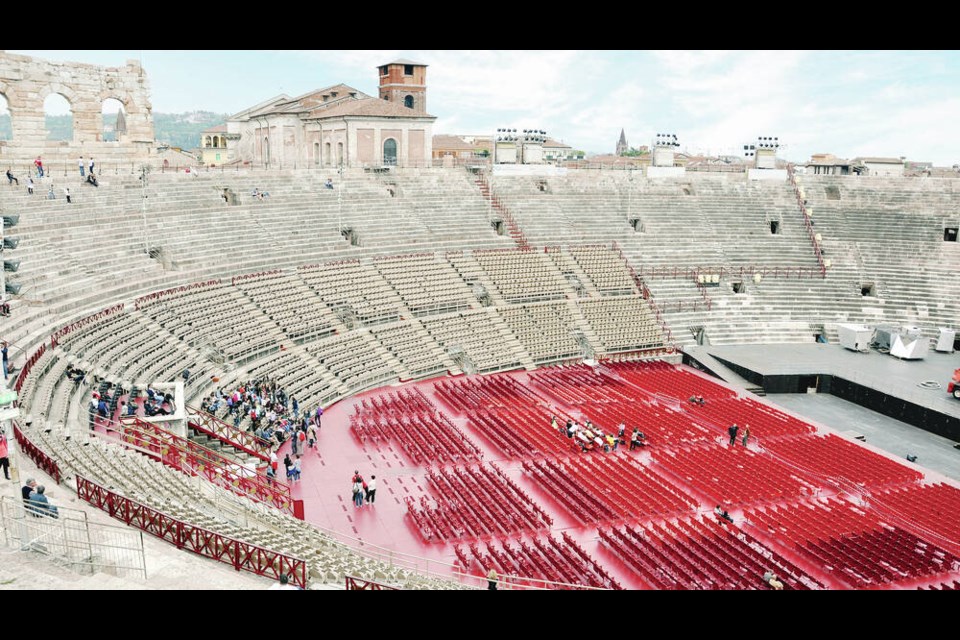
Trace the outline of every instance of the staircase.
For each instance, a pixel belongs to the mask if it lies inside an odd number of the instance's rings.
[[[484,174],[480,174],[475,181],[479,189],[481,194],[501,216],[508,229],[509,234],[520,249],[529,250],[531,247],[519,226],[507,207],[492,191],[489,182]]]

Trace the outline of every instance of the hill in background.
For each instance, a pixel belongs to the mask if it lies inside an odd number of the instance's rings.
[[[154,113],[155,136],[159,143],[191,150],[198,146],[200,134],[204,129],[223,124],[229,115],[203,111],[195,111],[177,114]],[[49,134],[48,139],[55,140],[72,138],[72,117],[68,115],[46,117],[46,121]],[[9,114],[1,114],[0,119],[0,140],[8,140],[12,138],[11,120]],[[108,113],[104,118],[104,141],[115,141],[114,130],[116,116]]]

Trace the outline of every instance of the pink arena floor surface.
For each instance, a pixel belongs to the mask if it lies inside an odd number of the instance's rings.
[[[748,397],[688,367],[657,363],[613,363],[594,368],[582,365],[482,376],[445,378],[373,390],[344,400],[325,411],[317,447],[304,453],[302,481],[293,484],[293,497],[304,499],[306,520],[355,545],[358,539],[383,554],[394,553],[406,564],[441,575],[485,575],[490,566],[519,584],[526,578],[604,588],[650,589],[765,589],[762,572],[773,569],[788,589],[960,588],[960,491],[943,478]],[[607,454],[600,448],[585,452],[550,426],[551,416],[591,421],[608,434],[623,420],[629,434],[636,425],[646,434],[650,446],[631,452],[625,445]],[[376,504],[355,508],[350,497],[353,470],[377,480]],[[733,422],[750,425],[749,443],[730,446],[727,428]],[[721,523],[712,513],[718,503],[728,510],[735,523]],[[703,395],[705,407],[688,403],[691,394]]]

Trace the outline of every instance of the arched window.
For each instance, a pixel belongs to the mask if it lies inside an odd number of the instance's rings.
[[[331,166],[333,162],[332,151],[332,146],[330,142],[325,143],[324,164],[328,166]]]
[[[218,136],[214,136],[213,139],[213,147],[216,148],[220,148],[221,146],[221,138]]]
[[[0,141],[13,140],[12,120],[7,99],[6,96],[0,93]]]
[[[414,97],[411,95],[407,95],[404,99],[404,106],[408,108],[413,109],[414,107]]]
[[[398,146],[396,140],[392,138],[389,138],[384,141],[383,148],[383,163],[386,165],[397,165],[397,148]]]
[[[263,152],[262,156],[265,164],[269,165],[270,161],[270,146],[268,137],[264,137],[263,142]]]
[[[315,142],[313,146],[314,162],[315,166],[320,166],[321,160],[320,155],[320,151],[321,147],[319,142]]]
[[[101,116],[102,120],[101,125],[102,140],[108,142],[119,141],[122,136],[126,135],[126,118],[123,104],[119,99],[113,98],[109,98],[103,101],[101,109]]]
[[[204,140],[204,147],[207,148],[211,147],[212,143],[211,138],[210,136],[206,136]]]
[[[45,123],[47,134],[46,140],[57,141],[73,141],[73,122],[72,105],[63,95],[55,93],[48,95],[44,102]]]
[[[343,154],[344,150],[344,145],[342,142],[338,142],[337,147],[337,165],[339,166],[343,164],[344,160]]]

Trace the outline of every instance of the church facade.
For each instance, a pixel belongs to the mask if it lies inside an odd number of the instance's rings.
[[[373,97],[345,84],[340,84],[313,91],[298,97],[279,95],[228,118],[226,139],[228,148],[234,149],[236,158],[242,163],[274,168],[397,166],[408,167],[430,167],[432,155],[432,125],[436,118],[426,113],[426,66],[406,60],[398,60],[378,67],[380,95]]]

